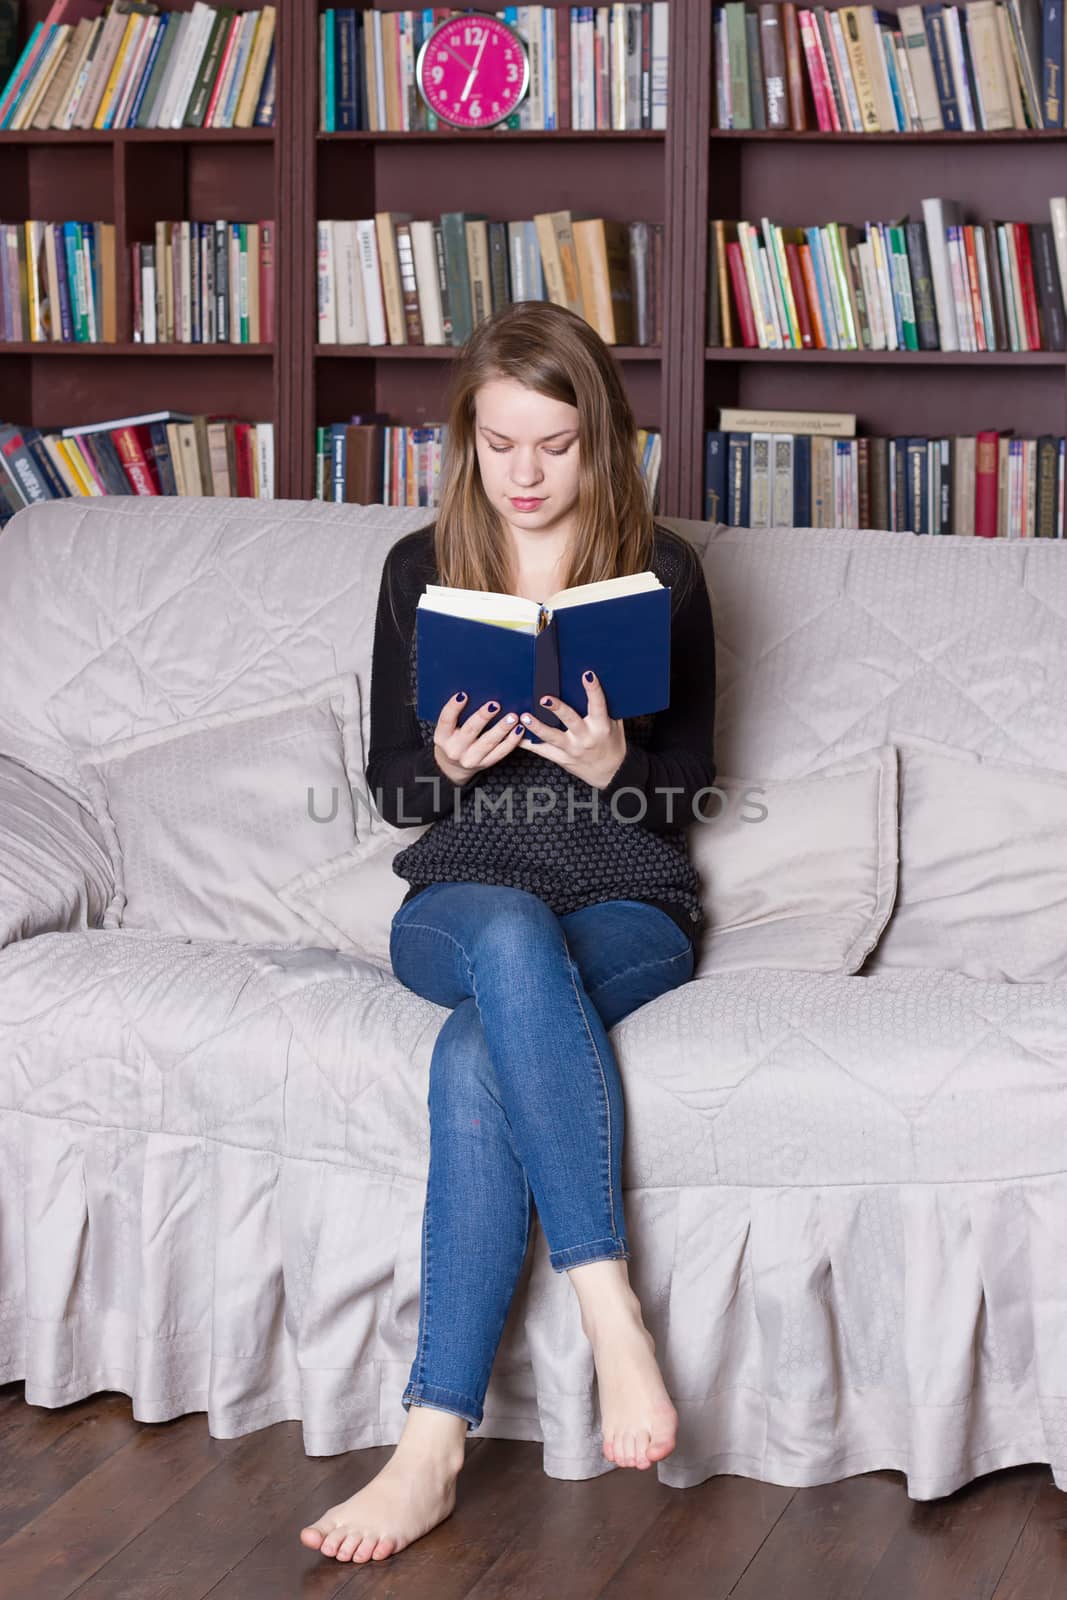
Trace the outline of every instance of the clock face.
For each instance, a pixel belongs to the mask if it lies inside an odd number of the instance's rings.
[[[459,128],[474,129],[491,127],[507,118],[521,102],[528,88],[529,68],[527,53],[521,37],[507,24],[488,13],[471,12],[445,19],[425,40],[417,60],[416,79],[423,99],[439,118]]]

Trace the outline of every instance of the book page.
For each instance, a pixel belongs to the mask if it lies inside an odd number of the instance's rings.
[[[541,609],[538,603],[525,598],[492,591],[483,591],[428,584],[417,605],[421,608],[534,634],[538,631],[541,620]]]
[[[555,610],[602,600],[607,600],[664,587],[653,572],[648,571],[580,585],[554,593],[545,603],[546,607]]]

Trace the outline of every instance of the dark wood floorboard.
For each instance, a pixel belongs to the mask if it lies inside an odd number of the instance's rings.
[[[470,1441],[454,1514],[430,1534],[386,1561],[355,1566],[325,1559],[299,1544],[299,1528],[370,1480],[393,1453],[391,1445],[324,1459],[305,1456],[299,1422],[282,1423],[237,1440],[212,1440],[202,1412],[152,1426],[133,1421],[128,1396],[107,1392],[57,1410],[27,1405],[21,1383],[0,1387],[0,1600],[356,1600],[641,1600],[1064,1600],[1067,1595],[1067,1495],[1053,1487],[1048,1467],[1034,1464],[990,1474],[937,1502],[910,1501],[900,1472],[872,1472],[824,1486],[799,1490],[725,1475],[683,1492],[665,1488],[650,1471],[618,1470],[584,1482],[551,1479],[542,1470],[540,1444],[487,1439]]]

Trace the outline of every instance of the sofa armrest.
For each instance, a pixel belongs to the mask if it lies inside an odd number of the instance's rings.
[[[100,830],[91,814],[52,783],[6,756],[0,756],[0,948],[38,934],[99,925],[115,889],[113,872]]]

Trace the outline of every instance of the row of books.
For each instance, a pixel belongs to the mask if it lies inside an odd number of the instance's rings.
[[[0,524],[27,504],[66,497],[109,495],[141,495],[226,496],[274,498],[274,443],[272,423],[250,423],[227,418],[166,411],[47,431],[0,423]]]
[[[157,221],[152,242],[134,243],[132,249],[133,333],[134,342],[227,343],[272,343],[274,336],[275,292],[275,231],[273,221],[243,222]]]
[[[1064,17],[1059,0],[967,0],[963,5],[902,5],[895,14],[870,5],[799,7],[790,0],[748,10],[743,0],[729,0],[713,10],[717,127],[724,129],[805,130],[813,125],[825,132],[989,131],[1063,126]]]
[[[148,0],[95,0],[55,0],[45,18],[35,26],[0,98],[0,129],[244,128],[273,125],[276,71],[274,61],[275,5],[247,11],[209,5],[197,0],[189,11],[164,11]]]
[[[570,127],[591,130],[666,129],[668,66],[668,0],[605,5],[558,8],[551,5],[508,6],[491,14],[512,26],[526,42],[530,68],[529,93],[502,126],[513,130],[559,128],[558,28],[561,19],[568,28],[570,68]],[[422,99],[416,84],[416,66],[423,43],[440,21],[465,12],[451,8],[396,11],[331,7],[319,16],[320,130],[325,131],[435,131],[440,121]]]
[[[418,426],[390,425],[386,413],[370,413],[351,416],[347,422],[319,426],[316,431],[315,498],[340,503],[430,506],[438,504],[441,474],[448,435],[447,424]],[[638,430],[638,448],[642,471],[653,509],[657,508],[662,438],[656,431]]]
[[[609,345],[656,345],[662,342],[661,290],[663,263],[663,224],[573,217],[568,210],[536,214],[532,220],[496,221],[474,212],[447,212],[438,219],[416,220],[409,213],[381,212],[368,219],[320,221],[317,225],[318,339],[321,344],[388,344],[462,345],[479,322],[506,304],[526,300],[551,300],[585,318]]]
[[[23,223],[0,223],[0,338],[6,342],[115,342],[116,335],[115,225],[101,222],[27,220]]]
[[[948,201],[923,201],[925,221],[869,222],[862,228],[834,222],[810,227],[781,227],[764,218],[761,223],[715,221],[711,224],[708,297],[710,344],[730,347],[739,341],[745,348],[863,350],[1062,351],[1067,344],[1063,285],[1053,222],[962,224],[958,206]]]
[[[856,436],[856,417],[848,414],[813,414],[721,408],[719,429],[705,433],[705,517],[739,527],[870,528],[930,535],[1064,538],[1065,439],[1056,435],[1020,439],[1006,432],[984,431],[972,436]]]

